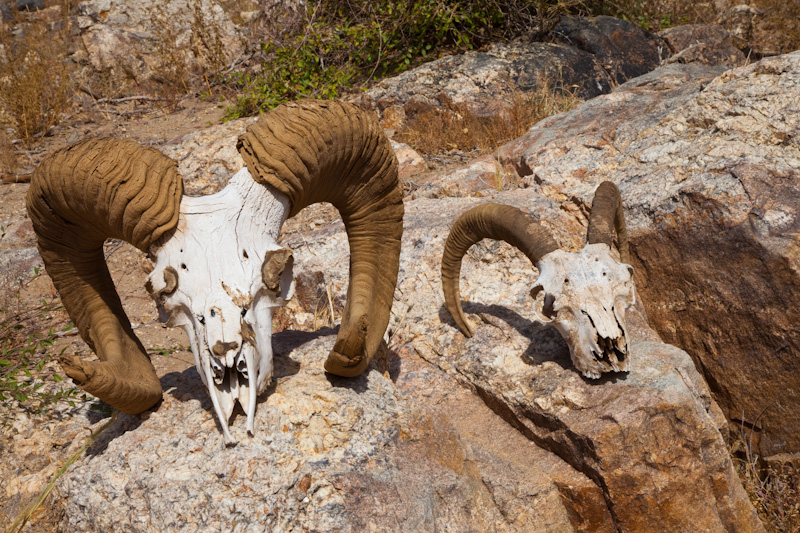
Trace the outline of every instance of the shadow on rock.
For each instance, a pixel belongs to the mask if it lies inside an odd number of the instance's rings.
[[[179,401],[188,401],[194,399],[198,400],[205,407],[209,407],[211,403],[208,393],[197,371],[196,367],[192,366],[182,371],[171,372],[163,376],[161,380],[163,389],[169,394]]]
[[[111,424],[111,426],[104,430],[88,448],[85,453],[86,456],[93,457],[104,454],[110,442],[130,431],[137,429],[141,424],[144,419],[143,417],[148,416],[150,412],[161,406],[161,401],[155,407],[139,415],[129,415],[120,412],[116,421]]]
[[[463,302],[463,309],[466,314],[478,315],[485,324],[491,324],[499,327],[490,317],[496,318],[505,323],[522,335],[531,340],[530,344],[521,357],[524,362],[533,366],[538,365],[546,361],[552,361],[567,369],[573,368],[569,354],[569,348],[555,327],[527,319],[518,313],[506,307],[495,304],[488,305],[471,302]],[[446,307],[442,305],[439,310],[439,317],[442,323],[458,328]]]
[[[277,374],[277,356],[286,356],[299,347],[315,339],[326,336],[333,336],[337,334],[339,329],[338,326],[336,328],[324,327],[312,332],[293,330],[286,330],[274,333],[272,336],[272,341],[273,353],[276,358],[276,377],[284,377],[281,375]]]

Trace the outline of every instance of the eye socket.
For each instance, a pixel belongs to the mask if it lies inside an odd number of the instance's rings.
[[[244,317],[248,311],[248,309],[247,307],[243,307],[241,312],[241,316]]]
[[[198,315],[198,322],[199,320],[200,324],[205,325],[205,320],[203,316],[202,315]]]
[[[211,309],[210,314],[211,317],[215,317],[216,314],[214,309]]]

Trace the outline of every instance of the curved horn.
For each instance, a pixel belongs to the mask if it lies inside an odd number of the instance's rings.
[[[491,203],[478,206],[462,214],[453,225],[445,245],[442,261],[442,284],[447,308],[464,335],[468,337],[472,337],[473,331],[462,310],[460,295],[459,279],[462,260],[463,256],[472,245],[485,238],[505,241],[522,251],[534,265],[545,255],[557,249],[558,246],[548,231],[529,215],[514,207]]]
[[[616,232],[621,263],[629,263],[629,252],[627,238],[627,232],[621,197],[618,187],[613,182],[605,181],[599,185],[595,193],[587,231],[587,244],[604,243],[613,248],[614,231]]]
[[[135,414],[150,408],[162,398],[160,382],[142,344],[133,332],[105,263],[103,245],[106,238],[124,239],[145,252],[157,238],[177,225],[182,184],[175,162],[153,149],[144,148],[133,142],[109,139],[94,139],[70,146],[47,157],[34,171],[26,201],[27,209],[37,237],[39,250],[47,270],[81,336],[98,356],[99,362],[82,361],[78,356],[62,357],[60,362],[65,371],[81,388],[126,413]]]
[[[397,162],[388,140],[372,114],[344,102],[306,100],[282,105],[264,115],[240,138],[237,146],[255,180],[269,185],[288,196],[291,202],[291,217],[310,204],[327,201],[339,210],[347,232],[350,250],[350,275],[346,305],[336,342],[325,364],[326,371],[343,376],[355,376],[363,372],[379,347],[388,323],[399,267],[403,212],[402,191],[397,175]]]

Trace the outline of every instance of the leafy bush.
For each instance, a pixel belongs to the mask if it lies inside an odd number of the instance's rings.
[[[38,331],[36,325],[45,315],[61,309],[53,304],[44,303],[39,306],[3,318],[0,322],[0,407],[0,422],[7,423],[15,406],[20,405],[29,410],[39,413],[48,407],[62,400],[74,406],[74,400],[82,393],[73,387],[52,386],[63,380],[58,374],[46,371],[45,367],[53,358],[52,347],[57,337],[54,330]]]
[[[255,114],[289,100],[305,97],[333,98],[347,88],[378,78],[401,72],[443,52],[469,49],[487,42],[521,35],[540,36],[550,30],[561,12],[580,4],[580,0],[465,0],[317,0],[308,2],[300,27],[293,27],[262,47],[265,59],[258,74],[237,74],[232,80],[238,84],[241,95],[228,113],[229,119]]]

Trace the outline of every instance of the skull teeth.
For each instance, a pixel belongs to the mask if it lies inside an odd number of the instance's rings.
[[[211,366],[213,373],[213,377],[214,381],[217,385],[221,385],[225,379],[226,369],[222,365],[219,360],[212,356],[210,359]]]
[[[246,359],[241,351],[236,358],[236,370],[246,379],[248,379],[248,365]]]
[[[593,357],[609,370],[620,371],[626,368],[625,360],[626,356],[625,348],[626,346],[625,336],[621,336],[613,338],[602,337],[598,335],[596,339],[599,350],[592,350]]]
[[[237,402],[241,405],[247,416],[247,430],[250,435],[254,435],[254,422],[256,406],[258,370],[255,366],[255,362],[252,351],[242,350],[234,357],[230,356],[231,367],[224,366],[219,359],[209,354],[205,371],[208,378],[209,390],[217,417],[223,429],[223,435],[226,446],[233,446],[238,443],[230,434],[229,419]]]

